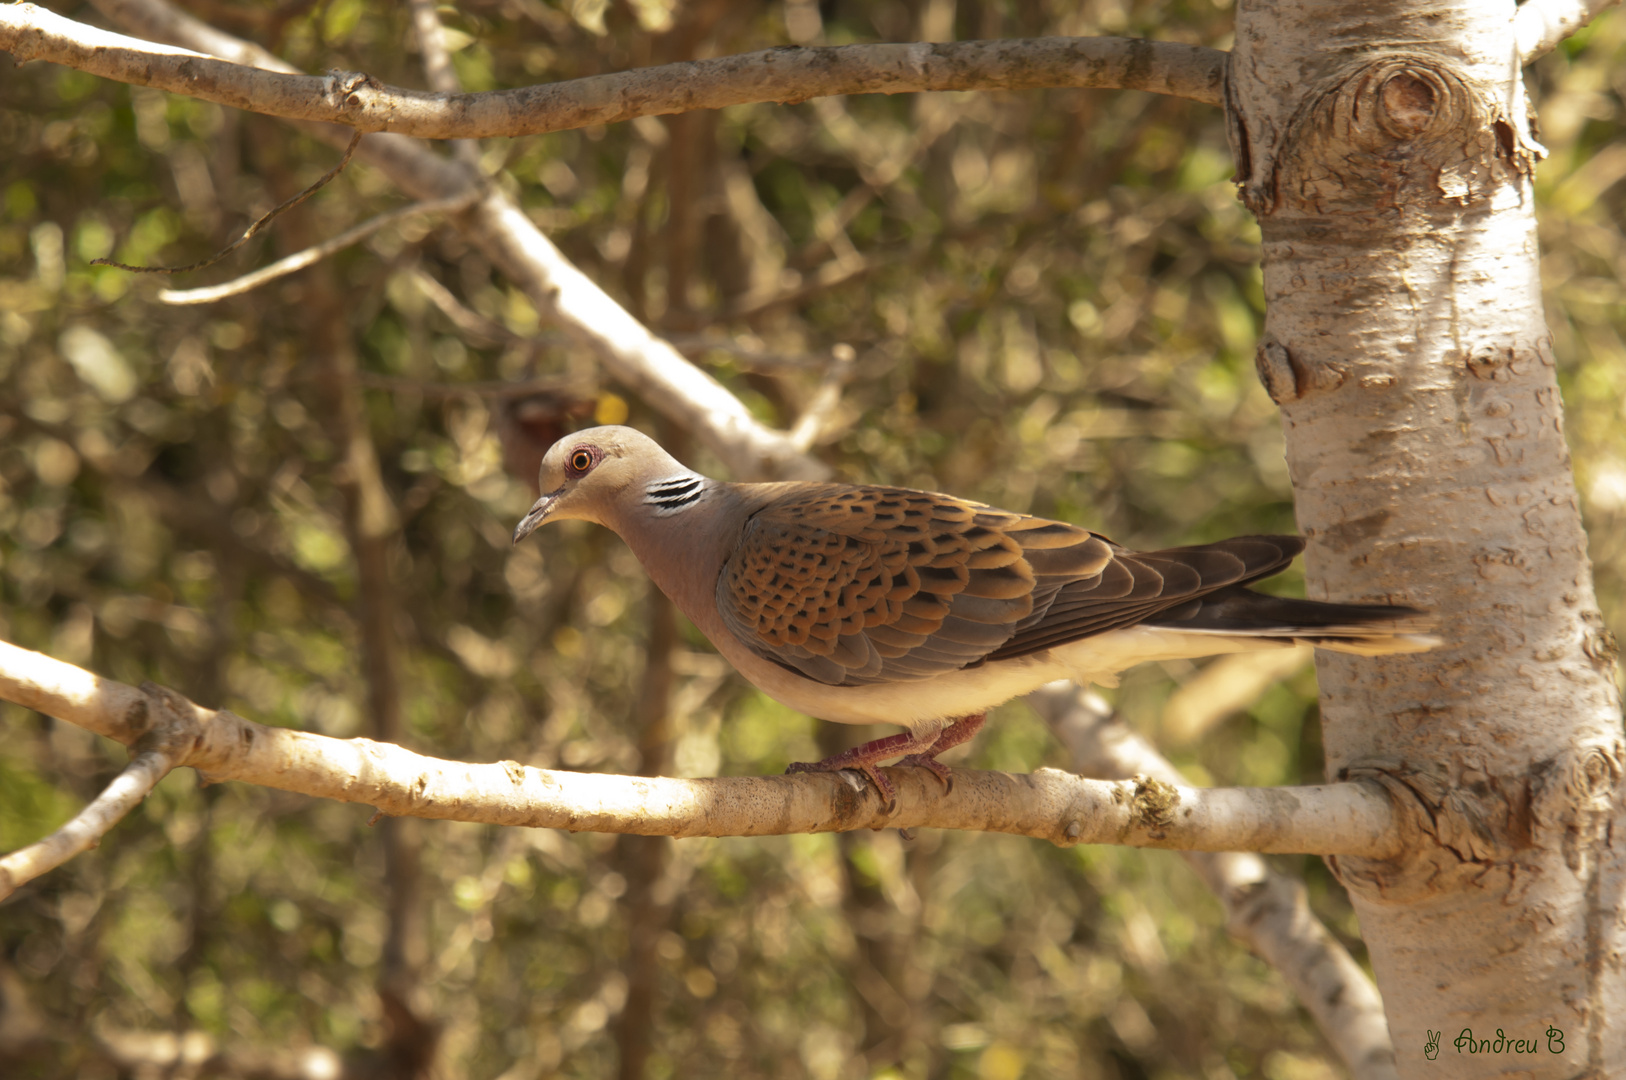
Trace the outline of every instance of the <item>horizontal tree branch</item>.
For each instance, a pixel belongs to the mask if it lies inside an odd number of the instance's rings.
[[[365,132],[386,131],[433,139],[532,135],[666,114],[760,102],[794,103],[817,97],[852,94],[1088,87],[1145,90],[1220,105],[1226,53],[1194,45],[1123,38],[1050,38],[970,42],[787,47],[500,91],[450,93],[389,87],[362,73],[335,71],[320,77],[263,70],[171,46],[163,46],[82,25],[29,2],[0,6],[0,47],[22,61],[47,60],[121,82],[148,86],[236,108],[291,119],[337,123]]]
[[[577,773],[528,767],[515,762],[472,764],[440,760],[375,740],[335,738],[254,723],[229,712],[203,709],[177,693],[148,683],[140,690],[0,641],[0,697],[130,744],[146,739],[177,748],[172,763],[197,768],[210,783],[231,779],[374,807],[391,815],[585,831],[673,836],[751,836],[883,828],[946,828],[1025,835],[1062,844],[1093,843],[1208,851],[1247,850],[1271,853],[1331,853],[1386,857],[1398,852],[1397,813],[1381,786],[1361,782],[1279,789],[1206,789],[1185,787],[1142,776],[1130,781],[1097,781],[1046,768],[1025,775],[957,769],[951,791],[923,768],[889,769],[899,795],[892,810],[854,773],[688,780]]]

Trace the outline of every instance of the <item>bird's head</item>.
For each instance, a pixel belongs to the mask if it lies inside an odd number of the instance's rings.
[[[687,471],[650,438],[629,427],[604,426],[582,430],[556,442],[544,456],[539,471],[539,486],[542,494],[518,525],[513,538],[516,545],[548,519],[579,519],[614,527],[619,507],[630,492],[641,493],[644,482],[664,474]]]

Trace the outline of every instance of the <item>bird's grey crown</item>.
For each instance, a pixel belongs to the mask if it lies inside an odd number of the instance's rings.
[[[651,506],[660,517],[686,510],[700,502],[708,486],[708,479],[692,472],[651,482],[647,487],[644,500],[645,504]]]

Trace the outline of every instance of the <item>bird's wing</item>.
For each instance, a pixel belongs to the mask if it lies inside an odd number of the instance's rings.
[[[1008,644],[1071,584],[1097,580],[1115,561],[1111,543],[1080,527],[1007,512],[945,495],[895,488],[822,484],[793,488],[750,516],[735,551],[724,564],[716,586],[717,605],[727,628],[756,654],[829,686],[918,680],[978,663]]]
[[[1108,631],[1182,615],[1212,594],[1274,574],[1285,568],[1305,545],[1301,538],[1289,536],[1243,536],[1205,545],[1136,553],[1111,544],[1112,558],[1096,577],[1068,582],[1057,589],[1047,604],[1024,619],[1009,640],[987,656],[990,661],[1023,656]]]

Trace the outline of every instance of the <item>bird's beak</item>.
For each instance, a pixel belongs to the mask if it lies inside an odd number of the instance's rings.
[[[517,526],[513,539],[515,546],[533,532],[547,517],[552,511],[563,491],[562,487],[560,490],[542,495],[533,505],[530,510]]]

